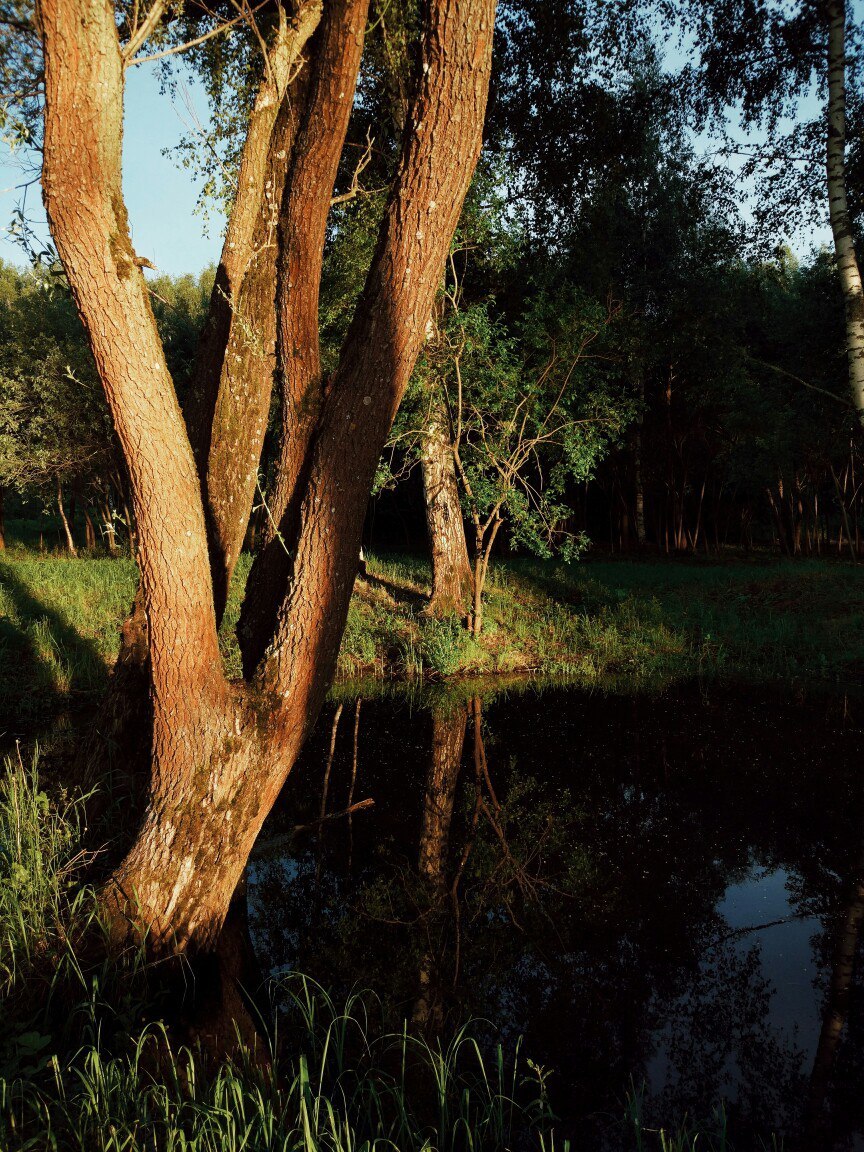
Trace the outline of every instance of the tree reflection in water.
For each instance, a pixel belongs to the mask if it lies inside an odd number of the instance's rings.
[[[563,1133],[613,1134],[630,1085],[641,1086],[645,1123],[707,1118],[721,1102],[740,1144],[777,1131],[841,1148],[862,1128],[862,1046],[860,972],[862,787],[857,772],[861,739],[841,701],[683,687],[641,696],[511,688],[495,697],[468,684],[460,694],[451,689],[365,699],[360,723],[341,732],[327,778],[331,810],[344,810],[354,795],[374,798],[376,807],[348,819],[315,823],[334,716],[325,716],[264,837],[308,821],[314,827],[275,858],[257,860],[250,876],[251,927],[264,966],[300,968],[337,992],[369,986],[382,998],[382,1026],[399,1026],[405,1018],[429,1032],[445,1032],[472,1015],[493,1022],[483,1027],[512,1044],[522,1034],[528,1056],[556,1072],[550,1084]],[[788,913],[778,925],[731,923],[730,901],[757,889],[767,876],[783,880]],[[792,968],[771,959],[792,947]],[[821,1041],[816,1018],[826,1008]]]

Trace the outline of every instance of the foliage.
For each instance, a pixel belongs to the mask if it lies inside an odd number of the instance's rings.
[[[428,345],[423,366],[427,387],[445,392],[465,502],[474,520],[491,524],[506,517],[513,541],[547,557],[569,512],[563,500],[569,483],[588,480],[606,445],[626,423],[630,410],[612,392],[597,365],[603,354],[603,340],[615,318],[577,293],[552,296],[539,291],[511,334],[484,304],[455,311]]]
[[[113,465],[113,442],[107,409],[76,312],[63,283],[46,271],[23,273],[4,265],[0,270],[0,371],[2,382],[0,409],[0,483],[26,491],[53,491],[58,480],[80,484]]]

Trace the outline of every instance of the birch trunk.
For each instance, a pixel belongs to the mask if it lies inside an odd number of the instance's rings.
[[[846,321],[846,338],[851,392],[860,420],[864,422],[864,291],[853,239],[852,223],[847,201],[845,156],[846,130],[846,0],[829,0],[828,59],[827,64],[828,80],[827,184],[830,219],[838,273],[845,301]]]

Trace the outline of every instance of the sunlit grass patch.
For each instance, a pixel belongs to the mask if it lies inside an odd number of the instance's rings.
[[[564,676],[586,684],[624,676],[636,681],[700,675],[763,679],[818,678],[835,683],[864,682],[864,581],[857,567],[830,561],[693,562],[670,560],[589,561],[574,565],[525,559],[500,560],[491,566],[487,587],[484,631],[478,641],[471,640],[459,619],[433,621],[422,613],[431,587],[431,567],[421,556],[368,556],[368,577],[357,580],[338,660],[338,677],[420,678],[525,672]],[[57,704],[95,696],[103,689],[118,646],[120,627],[133,598],[137,573],[130,559],[71,559],[17,552],[0,560],[0,725],[57,712]],[[227,675],[239,678],[242,666],[235,631],[251,558],[243,555],[236,570],[219,638]]]

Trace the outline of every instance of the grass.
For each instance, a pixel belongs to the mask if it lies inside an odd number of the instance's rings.
[[[857,567],[831,561],[589,561],[574,566],[527,560],[500,561],[489,573],[485,633],[475,642],[457,620],[431,620],[421,615],[431,579],[427,563],[415,557],[369,557],[370,579],[357,581],[337,666],[340,679],[478,676],[532,672],[592,685],[623,678],[633,686],[679,677],[714,676],[753,680],[807,679],[845,686],[864,680],[864,581]],[[101,692],[116,652],[119,628],[134,593],[136,570],[130,559],[86,558],[76,560],[18,550],[0,560],[0,728],[51,716]],[[250,560],[241,558],[220,636],[228,674],[239,675],[240,665],[234,630]]]
[[[864,583],[856,568],[831,562],[763,560],[759,562],[591,561],[574,566],[514,559],[494,565],[489,578],[484,634],[476,643],[453,621],[425,621],[418,613],[430,585],[427,565],[414,559],[371,558],[370,570],[381,582],[357,583],[339,661],[342,674],[365,672],[452,675],[537,671],[591,685],[624,676],[633,684],[658,678],[720,676],[741,679],[787,679],[796,677],[846,683],[864,678]]]
[[[89,1152],[266,1152],[497,1152],[521,1148],[542,1152],[569,1149],[570,1143],[558,1136],[547,1088],[549,1073],[499,1044],[481,1044],[475,1030],[465,1026],[445,1041],[429,1041],[405,1028],[395,1033],[383,1033],[375,998],[361,992],[338,1004],[314,981],[296,974],[272,984],[273,1015],[268,1058],[262,1061],[240,1047],[232,1058],[206,1058],[196,1048],[179,1044],[158,1017],[141,1026],[142,1003],[129,1004],[127,973],[83,972],[71,944],[81,917],[93,917],[92,893],[80,883],[82,800],[48,795],[41,787],[36,760],[26,765],[20,757],[6,762],[0,795],[0,1151],[51,1149]],[[671,1132],[644,1129],[638,1093],[631,1093],[617,1127],[621,1149],[725,1152],[729,1147],[721,1124],[714,1139],[694,1127]],[[53,1003],[59,971],[78,983],[76,1005]]]

